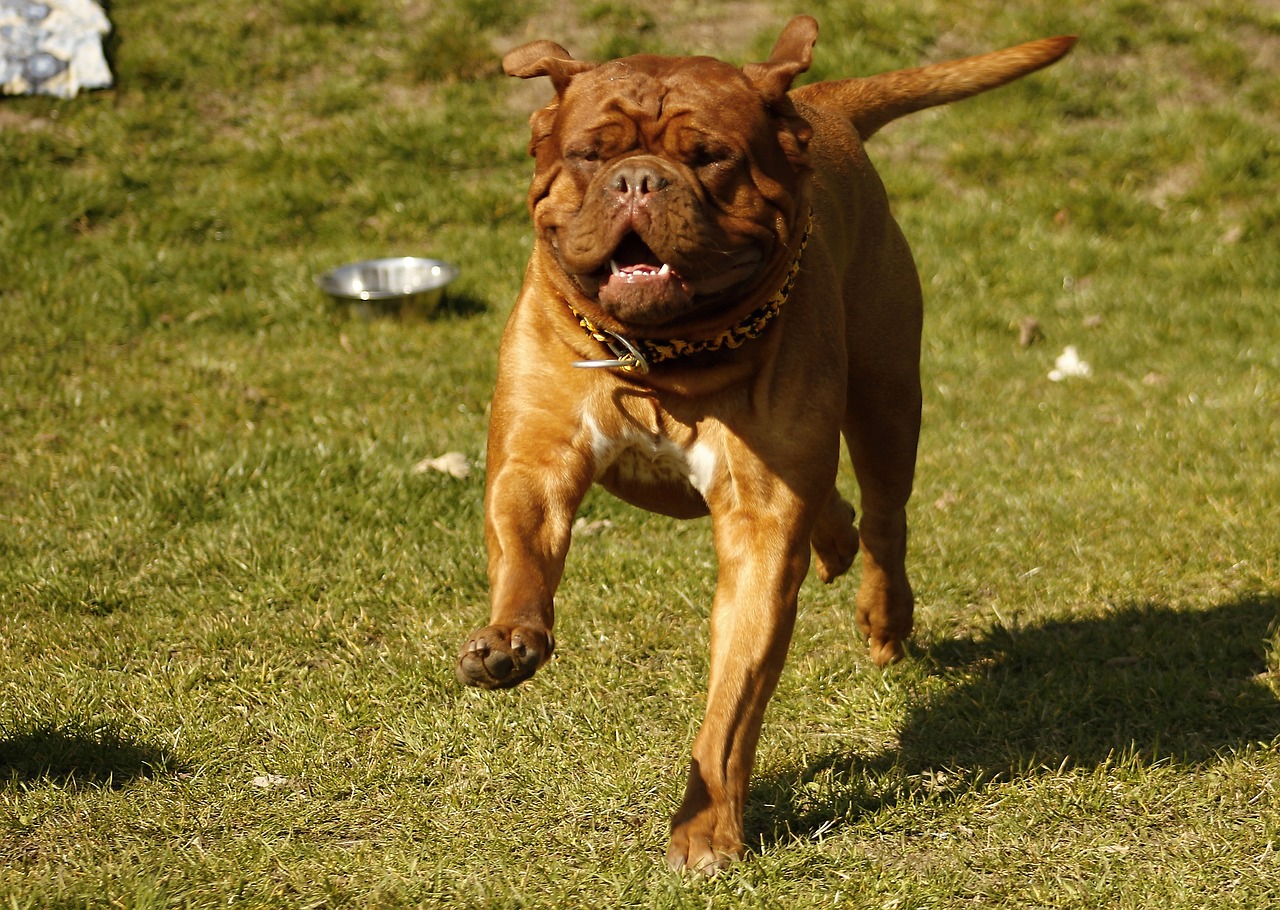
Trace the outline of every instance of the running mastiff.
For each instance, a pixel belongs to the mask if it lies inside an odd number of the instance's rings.
[[[461,682],[487,688],[510,687],[530,677],[552,655],[554,603],[578,506],[593,482],[641,508],[681,518],[710,515],[720,571],[711,615],[709,692],[682,803],[672,819],[668,861],[674,869],[713,873],[743,853],[743,812],[762,719],[789,649],[800,586],[814,557],[821,579],[832,582],[863,552],[854,618],[879,666],[898,660],[912,628],[913,596],[903,562],[921,408],[919,368],[922,303],[917,271],[862,142],[896,117],[994,88],[1060,59],[1075,39],[1055,37],[960,61],[792,89],[793,80],[808,68],[819,28],[803,15],[788,22],[767,62],[740,67],[709,57],[634,56],[602,63],[575,60],[560,45],[541,40],[510,51],[503,63],[510,76],[551,78],[556,96],[531,118],[535,171],[528,197],[535,231],[534,251],[502,341],[488,442],[486,532],[492,593],[489,625],[470,635],[456,664]],[[846,441],[860,492],[861,520],[835,487],[841,434]]]

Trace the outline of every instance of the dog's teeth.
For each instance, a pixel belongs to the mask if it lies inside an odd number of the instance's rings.
[[[611,273],[616,276],[621,274],[621,269],[616,260],[611,259],[610,264]]]
[[[671,270],[669,264],[664,263],[658,273],[661,276],[665,276],[669,274]]]

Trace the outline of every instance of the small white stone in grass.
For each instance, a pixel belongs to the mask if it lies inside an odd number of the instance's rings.
[[[413,474],[422,474],[431,471],[435,471],[448,474],[458,479],[466,480],[471,474],[471,465],[466,456],[459,452],[448,452],[438,457],[425,459],[415,464],[411,470]]]
[[[1049,372],[1048,377],[1051,381],[1060,382],[1068,378],[1077,377],[1089,377],[1092,372],[1090,365],[1080,358],[1077,348],[1069,344],[1055,360],[1055,368]]]
[[[252,782],[253,786],[264,789],[271,789],[286,786],[290,780],[286,777],[274,774],[263,774],[253,777]]]
[[[586,518],[580,517],[575,522],[572,529],[575,536],[594,536],[614,527],[612,521],[605,519],[593,521],[588,521]]]

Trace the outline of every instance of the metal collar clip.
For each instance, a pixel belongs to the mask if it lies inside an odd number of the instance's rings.
[[[644,354],[633,344],[625,338],[607,330],[599,329],[600,340],[604,342],[615,355],[616,359],[575,361],[573,366],[580,368],[620,368],[646,375],[651,369]]]

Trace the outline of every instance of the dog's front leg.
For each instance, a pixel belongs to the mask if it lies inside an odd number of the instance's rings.
[[[528,678],[550,658],[553,648],[554,594],[563,572],[574,515],[593,479],[593,466],[587,452],[573,437],[573,430],[534,416],[509,417],[500,399],[495,397],[489,442],[485,510],[491,596],[490,625],[469,635],[458,658],[456,673],[462,683],[493,689],[511,687]]]
[[[711,624],[711,662],[706,716],[693,745],[691,766],[682,805],[673,817],[668,862],[673,869],[713,874],[743,855],[743,812],[764,712],[781,672],[794,628],[798,590],[809,566],[809,532],[812,521],[801,503],[747,501],[735,494],[736,505],[725,515],[712,509],[719,573]]]

